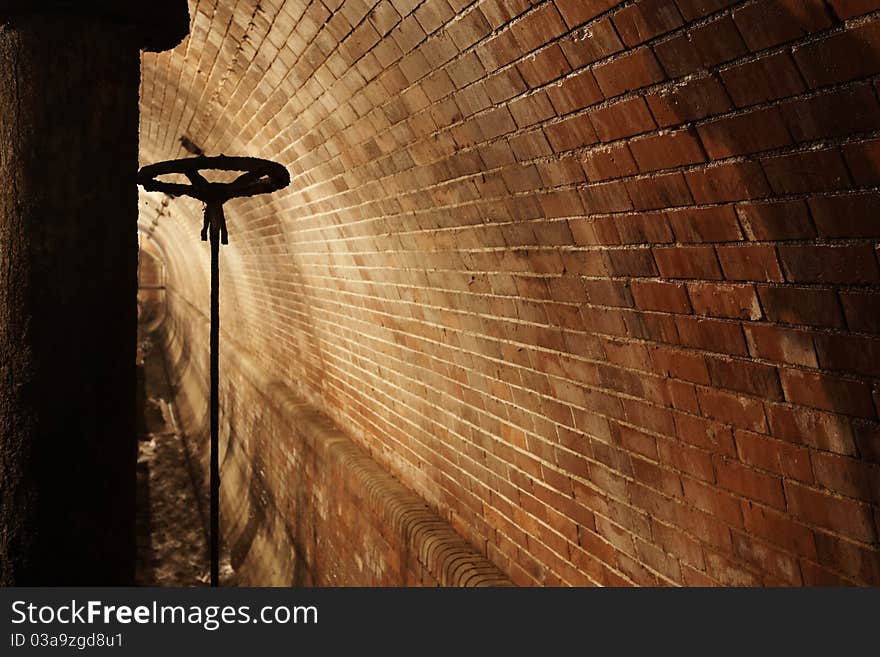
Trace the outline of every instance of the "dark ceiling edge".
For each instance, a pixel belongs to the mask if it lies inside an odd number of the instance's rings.
[[[171,49],[180,44],[189,32],[190,18],[187,0],[150,0],[146,2],[139,2],[112,0],[0,0],[0,25],[13,24],[17,18],[29,15],[54,13],[101,19],[135,31],[138,37],[138,47],[144,50],[158,52]]]

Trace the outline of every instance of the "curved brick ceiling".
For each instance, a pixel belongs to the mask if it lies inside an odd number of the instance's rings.
[[[876,237],[876,186],[879,118],[875,88],[880,30],[870,1],[596,0],[192,0],[192,34],[176,51],[143,55],[141,163],[185,156],[184,141],[206,152],[269,157],[289,167],[293,184],[281,193],[227,204],[231,244],[222,251],[223,336],[262,362],[267,372],[321,409],[520,583],[800,583],[880,581],[877,547],[878,436],[872,387],[879,373]],[[171,314],[207,305],[207,246],[197,240],[202,208],[193,201],[142,194],[140,225],[168,257]]]

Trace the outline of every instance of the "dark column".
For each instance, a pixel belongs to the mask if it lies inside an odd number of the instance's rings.
[[[132,582],[134,562],[136,289],[139,47],[147,44],[142,17],[107,13],[102,2],[55,3],[30,1],[0,11],[0,585],[128,584]],[[170,48],[182,35],[149,33],[155,43]],[[141,3],[152,13],[157,3]]]

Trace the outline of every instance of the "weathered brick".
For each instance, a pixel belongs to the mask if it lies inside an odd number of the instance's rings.
[[[740,241],[743,237],[736,214],[731,206],[716,206],[700,208],[686,208],[668,212],[667,219],[675,234],[676,239],[681,242],[733,242]]]
[[[564,79],[560,84],[551,87],[546,91],[557,114],[561,116],[589,106],[597,102],[602,98],[602,94],[591,70],[584,70],[573,76]]]
[[[562,40],[560,45],[568,60],[574,68],[579,68],[594,63],[603,58],[621,51],[624,47],[609,18],[603,18],[582,29],[573,31],[570,35]],[[576,3],[578,0],[569,0]]]
[[[653,119],[642,97],[634,97],[594,111],[588,115],[600,140],[606,142],[643,133],[656,127]]]
[[[659,127],[668,127],[722,113],[732,108],[732,104],[724,88],[714,76],[694,78],[672,88],[664,88],[645,97]]]
[[[737,107],[743,107],[796,95],[805,91],[805,86],[789,52],[776,52],[742,64],[732,65],[719,72],[727,90]]]
[[[662,276],[670,278],[709,279],[721,279],[721,272],[714,249],[708,246],[654,247],[653,252],[659,270]]]
[[[733,162],[687,172],[686,179],[696,202],[703,204],[727,202],[766,198],[771,193],[767,179],[759,165],[753,162]]]
[[[691,29],[685,33],[657,45],[655,49],[664,69],[673,77],[683,76],[702,68],[709,68],[721,63],[729,61],[746,53],[747,49],[730,16],[723,16],[715,20]]]
[[[701,125],[698,130],[702,142],[711,159],[720,159],[731,156],[754,153],[775,149],[791,144],[791,138],[778,109],[774,107],[751,111],[747,113],[721,119]]]
[[[876,503],[880,498],[880,466],[865,462],[861,460],[828,453],[816,452],[812,454],[813,469],[817,483],[823,487],[845,496],[870,503]]]
[[[807,245],[803,246],[782,245],[778,247],[780,259],[785,270],[787,280],[792,282],[869,284],[880,281],[880,271],[871,245],[844,246]]]
[[[773,361],[809,367],[818,367],[818,362],[812,336],[805,332],[789,330],[774,326],[755,324],[744,327],[750,354],[755,357]]]
[[[880,294],[873,292],[847,291],[841,291],[839,295],[847,326],[853,330],[880,334]]]
[[[803,201],[781,202],[773,202],[745,203],[737,205],[737,212],[741,220],[743,228],[750,240],[773,240],[808,239],[816,236],[816,230],[813,226],[808,209]]]
[[[658,0],[637,0],[639,1],[613,14],[613,21],[624,42],[628,46],[637,45],[658,35],[669,31],[681,25],[683,21],[677,7],[673,4]]]
[[[647,172],[699,163],[706,160],[699,142],[693,130],[687,129],[672,132],[664,132],[641,138],[631,140],[629,146],[640,171]]]
[[[629,176],[638,172],[638,168],[631,154],[629,147],[625,144],[614,145],[597,147],[583,154],[581,160],[584,171],[591,181],[598,181]]]
[[[712,357],[706,359],[712,384],[718,388],[737,391],[773,400],[781,400],[783,395],[776,369],[770,366],[745,360],[738,360]]]
[[[701,410],[706,416],[743,429],[760,432],[766,429],[766,420],[762,404],[756,400],[718,390],[708,389],[701,389],[698,393]]]
[[[687,205],[692,202],[692,197],[683,176],[678,171],[649,177],[641,177],[629,180],[625,183],[629,196],[633,203],[634,208],[638,210],[650,210]]]
[[[704,283],[690,283],[687,289],[695,313],[719,317],[755,320],[761,319],[763,315],[758,297],[753,286],[749,285],[739,285]]]
[[[795,59],[804,77],[812,89],[839,82],[869,76],[877,61],[877,50],[880,37],[880,25],[875,21],[834,34],[826,38],[792,49]],[[822,55],[830,51],[835,51],[835,58],[827,58]]]
[[[821,335],[816,337],[816,347],[822,367],[839,371],[851,372],[874,377],[880,376],[880,341],[877,337],[851,336],[845,336],[839,335]]]
[[[780,370],[780,376],[787,401],[818,409],[834,411],[862,417],[875,418],[876,414],[869,386],[860,382],[814,372],[807,372],[799,370]]]
[[[715,461],[716,474],[720,486],[748,498],[778,509],[785,509],[785,502],[781,479],[761,472],[743,465],[734,460],[716,456]]]
[[[729,280],[782,281],[783,277],[775,249],[768,245],[756,245],[754,246],[733,246],[717,247],[717,255],[725,278]]]
[[[796,518],[839,532],[853,539],[865,542],[870,542],[876,539],[876,531],[869,507],[860,503],[790,481],[785,481],[785,490],[789,508]]]
[[[853,430],[849,419],[842,416],[823,413],[804,408],[795,408],[773,405],[768,405],[768,413],[772,434],[784,440],[842,454],[856,454]]]
[[[631,286],[632,291],[637,307],[647,310],[655,310],[679,313],[689,313],[691,308],[686,289],[683,284],[647,281],[634,281]]]
[[[747,351],[743,337],[741,326],[736,323],[710,319],[687,317],[677,317],[675,321],[680,342],[684,345],[724,354],[739,355],[746,355]]]
[[[880,109],[877,98],[871,85],[865,84],[858,87],[833,91],[804,99],[792,100],[781,105],[781,110],[785,125],[795,142],[808,142],[822,139],[876,131],[880,126]],[[846,121],[839,120],[841,116],[846,116]]]
[[[644,47],[629,52],[593,69],[598,84],[606,98],[610,98],[628,91],[636,90],[658,82],[665,78],[664,73],[650,48]]]
[[[814,192],[830,192],[845,189],[849,183],[849,176],[840,153],[834,149],[826,149],[789,154],[763,159],[761,165],[773,192],[777,194],[794,194]]]
[[[810,287],[778,286],[766,286],[762,285],[757,287],[761,302],[768,319],[772,321],[798,325],[832,327],[843,327],[843,318],[835,295],[832,290]]]
[[[810,451],[803,447],[795,446],[790,443],[747,431],[737,431],[735,436],[739,458],[743,463],[787,477],[808,483],[813,481],[813,470],[810,459]]]
[[[827,13],[823,2],[819,0],[763,0],[733,12],[733,18],[751,50],[756,51],[805,36],[830,26],[831,20]]]
[[[870,237],[876,235],[876,217],[880,209],[880,201],[875,193],[864,193],[841,196],[823,197],[817,197],[809,199],[809,206],[819,234],[826,237],[846,238],[851,237]]]
[[[786,549],[792,553],[810,558],[816,558],[816,549],[813,532],[806,526],[781,513],[774,511],[763,506],[748,502],[742,505],[745,528],[750,532]]]

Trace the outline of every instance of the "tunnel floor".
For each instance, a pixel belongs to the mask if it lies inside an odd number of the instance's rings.
[[[137,472],[138,488],[137,503],[138,549],[136,571],[136,583],[141,586],[182,587],[207,585],[209,577],[207,539],[207,496],[198,492],[198,477],[186,436],[178,429],[172,392],[161,348],[151,334],[139,331],[138,355],[144,366],[144,391],[139,400],[144,407],[139,435]],[[228,561],[221,565],[221,584],[232,585]]]

